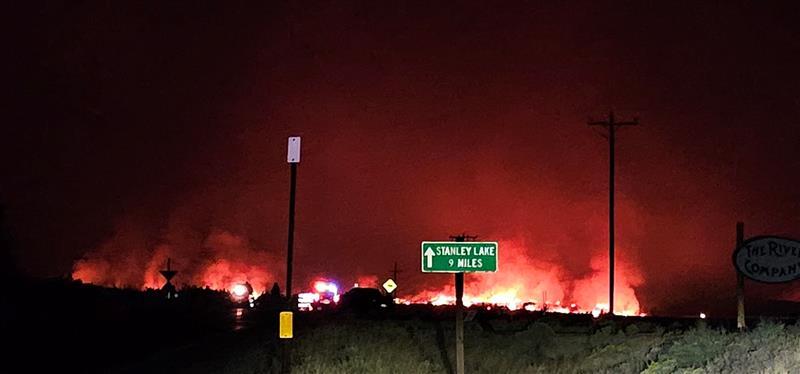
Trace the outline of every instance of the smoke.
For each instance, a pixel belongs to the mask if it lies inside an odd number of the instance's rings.
[[[607,254],[603,253],[592,258],[591,264],[592,270],[588,277],[573,282],[572,298],[582,305],[592,306],[601,304],[609,305],[608,291],[609,271]],[[644,284],[644,279],[635,267],[624,261],[616,261],[615,266],[615,289],[614,293],[615,311],[632,312],[637,315],[640,311],[640,304],[636,294],[635,288]]]
[[[128,287],[141,288],[145,285],[144,280],[144,269],[154,256],[148,239],[143,234],[142,228],[128,221],[124,221],[119,224],[113,237],[102,244],[97,248],[87,253],[73,265],[72,277],[83,282],[113,287],[127,288]]]
[[[378,288],[379,286],[378,277],[374,275],[362,275],[357,277],[357,279],[356,283],[361,287],[374,288]]]
[[[147,240],[135,234],[134,226],[121,226],[116,235],[75,263],[72,277],[85,282],[114,287],[159,288],[166,282],[159,272],[165,268],[167,259],[171,259],[172,269],[180,271],[173,282],[179,285],[191,285],[226,290],[236,283],[250,282],[256,293],[263,293],[277,278],[275,270],[281,268],[280,260],[266,251],[253,248],[245,237],[222,229],[212,229],[198,248],[177,244],[160,243],[147,247]],[[563,267],[560,261],[544,254],[551,251],[539,244],[521,239],[499,240],[499,272],[468,274],[465,278],[465,300],[468,304],[477,303],[503,304],[518,309],[525,302],[560,304],[574,303],[586,310],[608,303],[608,258],[604,251],[593,252],[590,271],[582,275],[577,275]],[[615,311],[630,314],[639,313],[641,308],[635,289],[645,281],[635,268],[625,261],[618,261],[616,269]],[[427,288],[407,298],[413,302],[452,303],[454,290],[452,283],[433,287],[429,282]],[[361,287],[379,287],[379,277],[375,275],[357,275],[354,280]]]
[[[142,289],[151,288],[156,289],[161,287],[166,281],[158,272],[166,267],[167,259],[171,260],[172,270],[179,270],[172,282],[179,285],[190,285],[222,290],[228,290],[233,284],[248,282],[252,285],[256,294],[264,292],[277,278],[273,270],[277,267],[277,260],[266,251],[253,248],[244,237],[222,229],[212,229],[199,248],[191,248],[163,243],[152,246],[131,247],[126,230],[121,232],[74,264],[72,277],[87,283],[116,287],[126,287]]]
[[[206,27],[207,9],[188,9],[188,25],[141,35],[139,26],[163,21],[101,12],[82,28],[42,25],[50,34],[90,43],[47,46],[36,60],[59,61],[29,77],[45,90],[24,105],[25,118],[40,116],[33,124],[23,121],[6,160],[14,161],[8,175],[19,215],[22,264],[45,273],[73,268],[73,276],[91,283],[142,288],[164,284],[158,272],[170,256],[178,273],[174,283],[221,287],[227,282],[283,280],[276,259],[286,240],[288,185],[286,136],[303,135],[303,155],[298,178],[294,284],[305,285],[315,276],[333,278],[349,286],[361,274],[373,274],[379,286],[396,260],[404,267],[397,280],[400,295],[452,295],[452,277],[419,274],[418,242],[465,231],[487,240],[500,240],[500,272],[466,277],[468,296],[573,301],[586,308],[607,302],[607,142],[586,128],[586,118],[616,107],[619,117],[642,116],[643,126],[621,133],[617,147],[617,307],[668,311],[681,302],[695,308],[702,302],[733,310],[734,305],[714,301],[733,298],[735,281],[730,261],[736,220],[746,221],[747,235],[774,234],[798,235],[800,200],[793,171],[798,169],[796,113],[775,107],[796,107],[796,61],[772,53],[793,42],[793,33],[780,32],[770,15],[789,13],[740,9],[732,19],[717,18],[713,7],[691,13],[680,31],[668,26],[665,15],[687,16],[682,8],[647,9],[640,18],[617,12],[603,17],[585,4],[532,12],[507,9],[482,18],[483,10],[456,10],[449,6],[405,6],[380,12],[344,11],[336,4],[312,13],[299,7],[224,16],[226,34]],[[106,225],[134,208],[147,211],[141,225],[125,222],[105,241]],[[640,32],[609,28],[598,19],[638,20]],[[748,285],[748,295],[777,294],[777,286]],[[630,57],[608,65],[606,50],[627,52]],[[150,50],[175,52],[169,59],[153,59]],[[464,21],[481,18],[482,26],[464,29]],[[752,69],[764,61],[783,62],[768,69]],[[51,85],[53,74],[75,84]],[[753,121],[771,124],[754,130]],[[118,54],[120,48],[144,53]],[[421,27],[406,27],[412,17]],[[86,115],[95,106],[102,115]],[[580,30],[565,25],[584,24]]]
[[[536,253],[536,251],[528,251],[526,246],[518,241],[499,241],[500,268],[497,273],[476,274],[470,277],[465,286],[465,292],[470,295],[496,302],[518,300],[539,300],[543,301],[554,300],[563,300],[565,295],[564,280],[564,270],[559,266],[532,257],[527,253]]]
[[[119,287],[123,286],[128,282],[124,281],[120,281],[117,277],[116,279],[109,276],[114,273],[111,270],[111,264],[106,260],[98,258],[84,258],[75,263],[72,274],[73,279],[80,280],[86,283]]]
[[[564,269],[559,263],[537,258],[528,254],[541,252],[543,248],[534,248],[520,240],[502,240],[498,242],[499,266],[498,272],[468,274],[465,278],[465,294],[464,299],[466,304],[481,303],[502,304],[514,309],[521,307],[524,302],[535,302],[540,305],[565,305],[574,303],[583,310],[590,310],[596,307],[608,308],[608,256],[603,252],[595,252],[592,257],[590,271],[581,277],[577,277]],[[643,284],[644,278],[627,262],[617,262],[615,277],[615,312],[623,314],[637,314],[641,312],[640,304],[636,295],[635,288]],[[455,291],[452,283],[441,287],[429,288],[409,298],[413,302],[452,303]]]
[[[193,283],[200,284],[216,289],[226,289],[233,283],[249,282],[253,286],[256,293],[263,293],[277,278],[268,269],[276,269],[278,261],[265,251],[258,251],[251,248],[244,238],[224,231],[215,231],[206,239],[205,248],[210,250],[211,256],[205,260],[200,267],[201,271],[194,275]]]
[[[165,269],[168,259],[172,260],[170,257],[170,247],[162,244],[155,248],[145,268],[143,283],[145,288],[159,289],[164,284],[165,280],[163,276],[158,272]],[[176,269],[172,266],[170,266],[171,271]]]

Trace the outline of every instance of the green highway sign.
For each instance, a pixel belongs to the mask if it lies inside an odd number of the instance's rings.
[[[422,242],[421,248],[422,262],[422,272],[439,272],[448,273],[471,272],[496,272],[498,267],[498,244],[495,242]]]

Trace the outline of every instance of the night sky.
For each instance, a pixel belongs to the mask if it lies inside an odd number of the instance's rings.
[[[6,56],[13,90],[2,129],[0,197],[17,249],[18,268],[32,276],[68,276],[80,258],[103,256],[132,268],[146,266],[147,253],[166,249],[190,268],[190,258],[208,256],[209,242],[236,243],[262,255],[275,279],[283,283],[288,211],[289,169],[286,160],[286,137],[302,135],[303,147],[298,179],[295,282],[302,285],[319,275],[350,281],[359,274],[385,277],[396,260],[402,269],[400,290],[409,292],[449,281],[450,277],[419,274],[419,243],[465,232],[486,239],[524,243],[524,255],[562,267],[564,277],[585,277],[593,258],[607,252],[607,142],[585,123],[590,116],[601,120],[612,108],[622,120],[638,116],[642,125],[618,133],[618,258],[642,274],[635,293],[648,310],[680,311],[721,301],[733,308],[735,275],[731,262],[737,220],[745,221],[746,236],[769,234],[800,236],[800,7],[750,3],[706,5],[584,1],[561,5],[532,3],[458,5],[439,3],[336,2],[317,4],[271,2],[252,8],[234,8],[224,3],[52,2],[12,9],[12,42]],[[796,284],[759,286],[750,282],[749,298],[800,298]]]

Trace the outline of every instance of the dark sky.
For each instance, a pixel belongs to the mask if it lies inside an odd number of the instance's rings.
[[[76,259],[105,247],[150,249],[165,244],[191,252],[219,230],[245,238],[247,245],[280,258],[285,250],[289,172],[285,159],[287,135],[303,136],[303,153],[298,182],[296,270],[300,284],[317,273],[341,278],[360,273],[384,276],[396,259],[406,271],[401,287],[416,289],[448,278],[417,274],[419,242],[466,231],[485,239],[526,241],[526,255],[559,264],[569,276],[588,273],[592,257],[607,250],[607,143],[585,124],[588,116],[603,117],[611,108],[624,118],[639,116],[643,125],[618,134],[618,256],[640,270],[644,282],[636,290],[642,304],[657,310],[733,295],[732,252],[737,219],[745,221],[747,234],[800,235],[800,13],[797,5],[743,3],[718,4],[582,1],[559,5],[535,3],[456,5],[446,3],[337,2],[317,4],[270,2],[254,8],[232,8],[221,3],[53,2],[14,9],[13,40],[8,55],[14,92],[0,136],[2,159],[1,197],[16,242],[20,269],[37,277],[69,274]],[[798,295],[796,285],[752,286],[747,292],[765,297]],[[283,274],[279,260],[273,273]]]

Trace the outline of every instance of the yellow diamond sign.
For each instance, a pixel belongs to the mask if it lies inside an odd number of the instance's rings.
[[[384,282],[382,286],[386,291],[388,293],[392,293],[397,287],[397,285],[391,278]]]

